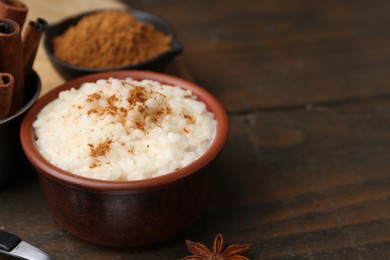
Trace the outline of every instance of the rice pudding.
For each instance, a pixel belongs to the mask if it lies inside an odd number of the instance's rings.
[[[210,147],[215,135],[217,124],[213,114],[207,110],[206,106],[193,95],[191,91],[149,80],[136,81],[130,78],[126,79],[109,78],[83,84],[79,89],[74,88],[61,92],[58,97],[42,109],[33,125],[36,137],[36,144],[40,152],[49,162],[58,167],[74,174],[90,178],[117,181],[126,181],[150,178],[173,172],[191,163],[201,156]]]

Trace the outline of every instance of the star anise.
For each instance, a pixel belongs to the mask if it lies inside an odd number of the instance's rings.
[[[248,260],[250,259],[244,256],[249,250],[252,245],[251,243],[242,245],[238,245],[234,244],[229,246],[223,251],[223,234],[219,234],[215,236],[213,247],[213,253],[207,247],[200,243],[194,242],[187,240],[185,241],[189,251],[193,255],[181,259],[184,260]]]

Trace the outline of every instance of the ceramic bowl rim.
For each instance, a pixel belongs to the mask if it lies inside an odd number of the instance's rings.
[[[227,140],[228,134],[228,120],[226,112],[218,100],[211,94],[203,88],[194,83],[178,77],[157,72],[137,70],[122,70],[118,71],[103,72],[86,75],[67,82],[53,89],[41,97],[37,101],[28,112],[22,122],[20,131],[21,143],[24,151],[31,164],[37,169],[39,173],[51,179],[63,184],[85,190],[90,190],[102,192],[134,192],[154,189],[166,186],[195,174],[201,169],[215,159],[222,150]],[[181,87],[185,89],[189,89],[207,105],[209,111],[212,111],[217,121],[217,129],[215,137],[210,147],[204,154],[191,164],[176,171],[160,176],[143,180],[125,181],[108,181],[93,179],[75,175],[65,171],[49,163],[39,152],[35,144],[35,136],[32,124],[35,120],[38,113],[44,106],[57,97],[60,91],[74,87],[78,87],[84,82],[89,82],[111,77],[115,77],[120,78],[131,77],[138,80],[145,79],[149,79]]]
[[[69,69],[86,73],[94,73],[110,71],[115,70],[121,70],[136,69],[139,67],[145,67],[149,64],[152,64],[167,57],[177,55],[182,52],[183,48],[177,38],[176,33],[172,26],[164,20],[157,16],[151,13],[135,9],[129,8],[110,8],[108,9],[99,9],[91,10],[74,15],[52,24],[50,24],[44,34],[44,38],[43,45],[46,53],[52,61],[68,69]],[[138,20],[139,16],[148,16],[154,19],[152,20],[159,24],[166,29],[166,30],[172,37],[171,49],[160,54],[154,57],[136,64],[122,66],[118,67],[106,68],[93,68],[77,66],[66,62],[56,57],[53,52],[52,41],[53,37],[48,37],[49,32],[56,29],[56,28],[73,20],[77,22],[79,20],[83,17],[87,15],[104,11],[108,10],[119,10],[132,13]],[[62,30],[60,33],[56,33],[55,36],[56,36],[63,32]]]

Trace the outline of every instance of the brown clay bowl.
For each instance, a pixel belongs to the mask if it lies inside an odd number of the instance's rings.
[[[143,71],[116,71],[88,75],[68,82],[54,89],[39,99],[23,120],[20,133],[22,146],[27,157],[37,170],[43,191],[50,209],[54,217],[63,228],[76,236],[91,242],[103,245],[117,247],[132,247],[155,243],[173,237],[186,229],[200,217],[208,202],[212,176],[210,164],[215,161],[225,144],[228,134],[228,121],[225,111],[218,101],[208,92],[195,84],[182,79],[160,73]],[[38,151],[35,142],[34,130],[32,125],[41,109],[52,100],[57,98],[60,91],[80,86],[83,82],[90,82],[109,77],[123,78],[131,77],[137,80],[149,79],[191,90],[199,99],[205,103],[209,111],[213,112],[217,121],[217,131],[215,139],[206,153],[190,165],[163,176],[142,180],[121,182],[105,181],[80,177],[60,169],[49,163]]]

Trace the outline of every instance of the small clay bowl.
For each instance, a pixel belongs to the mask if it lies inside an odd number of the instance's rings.
[[[19,135],[19,129],[23,118],[27,111],[35,102],[38,98],[41,90],[41,82],[37,73],[34,70],[29,77],[25,79],[26,84],[25,89],[25,99],[24,106],[15,113],[8,116],[8,117],[0,119],[0,189],[10,185],[20,178],[22,173],[24,173],[28,170],[32,170],[29,163],[24,154],[21,145]]]
[[[75,79],[57,87],[39,99],[26,116],[22,124],[20,134],[22,144],[24,151],[31,163],[37,170],[43,191],[50,209],[54,217],[63,228],[76,236],[91,242],[107,246],[120,247],[131,247],[152,244],[172,237],[183,231],[196,221],[201,215],[208,203],[212,177],[214,169],[210,166],[220,153],[225,144],[228,134],[228,122],[226,113],[220,103],[208,92],[195,84],[179,78],[156,72],[131,70],[107,72],[89,75]],[[99,79],[106,79],[110,77],[119,78],[131,77],[136,80],[148,79],[190,90],[202,101],[206,104],[208,110],[214,113],[217,124],[216,136],[210,147],[205,154],[189,165],[176,171],[158,177],[133,181],[105,181],[81,177],[62,170],[45,160],[38,150],[35,141],[34,129],[32,125],[41,109],[57,97],[61,91],[79,87],[83,82],[94,82]]]
[[[64,79],[68,80],[88,74],[116,70],[128,70],[132,69],[141,70],[162,71],[174,57],[181,53],[182,47],[178,41],[173,30],[169,24],[155,15],[142,11],[131,9],[125,10],[130,13],[139,21],[151,24],[158,30],[168,35],[172,35],[171,49],[153,58],[137,64],[113,68],[91,68],[75,66],[59,59],[53,53],[53,47],[52,42],[55,37],[62,34],[70,27],[75,25],[79,20],[85,16],[100,11],[92,11],[84,13],[71,17],[70,17],[48,27],[45,32],[44,47],[48,57],[54,67]]]

